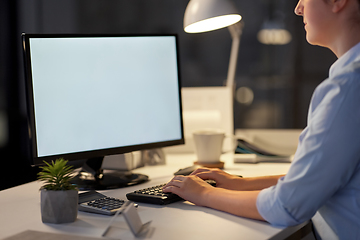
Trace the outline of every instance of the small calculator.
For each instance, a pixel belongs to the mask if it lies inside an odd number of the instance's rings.
[[[126,201],[121,199],[110,197],[107,196],[93,190],[90,191],[86,192],[84,192],[79,194],[79,203],[78,210],[88,212],[107,215],[113,215],[118,211],[122,209]]]

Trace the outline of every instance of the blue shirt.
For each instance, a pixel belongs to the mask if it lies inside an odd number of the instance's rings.
[[[261,191],[257,199],[257,208],[262,217],[273,225],[284,226],[296,225],[313,218],[314,225],[319,237],[326,239],[360,239],[360,43],[358,43],[331,66],[328,79],[324,80],[314,91],[308,113],[308,124],[299,137],[299,144],[289,171],[285,177],[280,178],[277,185]]]

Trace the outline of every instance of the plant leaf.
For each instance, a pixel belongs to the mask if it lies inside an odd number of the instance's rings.
[[[38,173],[38,179],[44,183],[44,185],[40,188],[42,189],[53,190],[70,190],[77,189],[75,185],[71,184],[70,180],[74,177],[70,175],[74,172],[73,171],[72,166],[70,166],[66,165],[68,161],[61,158],[56,160],[49,163],[44,161],[45,165],[46,166],[39,167],[43,170],[42,171]]]

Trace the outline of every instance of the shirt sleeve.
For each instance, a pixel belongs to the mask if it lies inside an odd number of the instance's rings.
[[[281,226],[290,226],[299,224],[310,219],[322,205],[345,186],[351,178],[360,161],[360,92],[360,80],[355,81],[343,76],[336,79],[324,81],[315,91],[310,106],[308,120],[308,125],[300,135],[298,148],[291,166],[285,177],[281,178],[275,186],[262,190],[258,196],[256,204],[260,215],[271,224]]]

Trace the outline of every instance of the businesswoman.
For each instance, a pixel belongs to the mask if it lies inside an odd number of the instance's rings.
[[[274,176],[254,178],[239,178],[218,169],[199,168],[189,176],[175,176],[164,188],[164,192],[172,192],[197,205],[213,208],[244,217],[267,221],[273,225],[284,226],[296,225],[311,219],[314,224],[316,234],[319,239],[360,239],[360,0],[300,0],[295,9],[295,13],[303,18],[307,41],[311,44],[329,48],[339,59],[330,67],[328,79],[324,80],[314,91],[309,108],[307,127],[303,130],[299,138],[299,143],[295,156],[288,173],[284,176]],[[204,182],[205,179],[214,179],[217,183],[217,188],[213,187]]]

